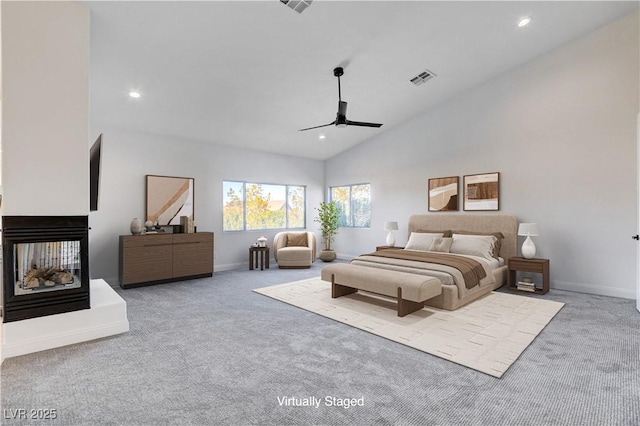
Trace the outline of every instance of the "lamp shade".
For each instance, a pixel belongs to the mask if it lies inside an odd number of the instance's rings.
[[[396,221],[388,221],[384,223],[384,230],[390,231],[394,230],[398,230],[398,222]]]
[[[518,231],[518,235],[521,236],[538,236],[539,234],[537,223],[520,223],[519,226]]]

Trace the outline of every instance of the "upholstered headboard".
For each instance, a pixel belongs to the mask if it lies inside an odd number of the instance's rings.
[[[500,256],[506,260],[513,256],[517,256],[517,221],[515,216],[500,214],[457,214],[436,213],[432,214],[423,214],[413,215],[409,218],[408,233],[424,230],[431,230],[436,231],[443,230],[462,231],[485,232],[501,232],[504,236],[500,252]]]

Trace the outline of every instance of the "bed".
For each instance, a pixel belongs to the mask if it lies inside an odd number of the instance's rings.
[[[436,214],[416,214],[410,217],[408,227],[409,239],[407,249],[382,250],[375,253],[364,254],[352,259],[352,264],[431,276],[439,279],[442,283],[442,294],[425,302],[430,306],[447,310],[455,310],[487,294],[505,284],[508,276],[507,260],[517,254],[517,222],[515,216],[500,214]],[[459,249],[463,241],[478,245],[487,241],[484,236],[501,235],[500,244],[494,246],[492,256],[477,256],[459,253],[477,253],[460,250],[452,250],[457,254],[449,255],[447,249],[432,256],[439,259],[430,263],[428,259],[421,259],[422,255],[430,256],[430,253],[422,253],[428,249],[415,245],[415,241],[428,237],[423,234],[436,235],[441,232],[444,236],[436,241],[437,245],[444,242],[451,244],[453,240]],[[470,258],[481,265],[475,264],[475,270],[483,269],[485,274],[477,274],[475,281],[468,279],[470,275],[464,271],[456,269],[458,265],[450,266],[446,257],[455,258]],[[452,240],[444,241],[451,233]],[[474,262],[461,259],[470,264]]]

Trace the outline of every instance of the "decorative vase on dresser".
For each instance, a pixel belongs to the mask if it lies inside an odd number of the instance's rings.
[[[142,232],[143,226],[141,220],[138,218],[133,218],[130,224],[130,231],[132,235],[140,235]]]

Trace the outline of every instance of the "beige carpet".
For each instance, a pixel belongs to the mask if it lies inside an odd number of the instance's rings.
[[[513,294],[494,292],[454,312],[427,307],[402,318],[398,317],[394,300],[366,293],[359,293],[332,299],[329,283],[317,277],[253,290],[256,292],[326,317],[496,377],[500,378],[564,305],[560,302],[550,301],[540,297],[526,297]]]

